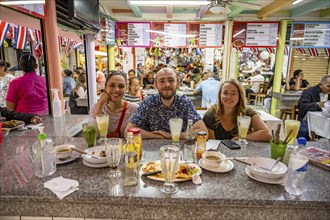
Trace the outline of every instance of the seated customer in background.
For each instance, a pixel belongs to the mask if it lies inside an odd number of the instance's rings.
[[[208,77],[200,83],[201,84],[198,84],[194,91],[194,94],[197,94],[202,93],[202,100],[201,107],[207,107],[213,104],[217,103],[219,88],[220,90],[220,81],[215,80],[214,77],[214,73],[212,72],[208,72],[206,76]]]
[[[126,127],[129,120],[135,112],[138,107],[138,105],[134,103],[130,103],[122,99],[126,91],[126,85],[127,81],[124,75],[115,71],[108,76],[105,83],[105,88],[104,92],[100,95],[99,99],[95,106],[91,107],[89,114],[91,117],[91,121],[95,121],[97,115],[104,114],[108,114],[109,116],[108,137],[124,137],[124,132]],[[121,121],[120,119],[123,114],[123,118]]]
[[[330,100],[330,75],[325,75],[327,76],[322,77],[319,84],[315,86],[309,88],[303,91],[300,98],[298,102],[298,120],[302,122],[301,123],[300,129],[297,137],[304,137],[309,140],[309,133],[308,128],[307,121],[303,120],[308,111],[322,111],[323,106],[324,108],[324,103],[328,100]]]
[[[306,89],[310,87],[312,87],[311,86],[308,81],[303,79],[304,75],[302,70],[299,69],[294,71],[293,76],[290,80],[289,82],[290,90],[294,90],[297,91]]]
[[[263,75],[261,75],[259,70],[255,70],[252,75],[252,76],[247,79],[251,84],[251,88],[250,89],[246,89],[246,97],[248,97],[248,94],[251,93],[258,93],[260,88],[260,85],[263,84],[265,79]]]
[[[73,72],[70,70],[64,70],[64,76],[62,84],[63,92],[64,97],[69,97],[71,92],[76,85],[76,83],[74,79],[72,78]]]
[[[240,114],[252,117],[251,118],[251,122],[248,134],[246,138],[247,140],[256,141],[270,141],[272,137],[271,133],[269,129],[265,123],[253,109],[246,107],[246,101],[244,91],[242,87],[238,81],[232,79],[223,83],[222,82],[218,95],[218,104],[211,107],[205,114],[203,120],[207,127],[209,134],[209,139],[230,139],[234,140],[238,139],[238,135],[237,118]]]
[[[143,86],[143,89],[155,89],[155,88],[154,82],[155,84],[154,75],[152,72],[152,71],[147,71],[144,75],[142,79],[141,77],[141,86]]]
[[[37,124],[42,122],[42,120],[40,116],[36,114],[23,113],[11,111],[6,108],[2,107],[0,107],[0,112],[1,117],[5,117],[7,121],[8,120],[20,120],[26,122],[24,123],[28,123]]]
[[[48,113],[48,101],[46,81],[45,77],[37,75],[36,70],[38,67],[36,60],[33,55],[29,54],[25,54],[20,58],[19,63],[20,68],[22,68],[24,72],[24,75],[15,79],[11,81],[8,91],[6,99],[6,105],[9,110],[19,112],[31,113],[43,115]]]
[[[137,77],[131,77],[128,81],[128,90],[125,94],[123,98],[124,100],[138,104],[144,99],[144,95],[143,94],[141,89],[140,91],[140,82]]]
[[[200,116],[195,109],[190,99],[188,99],[185,95],[181,96],[176,95],[177,85],[177,77],[175,71],[169,68],[162,68],[156,75],[156,84],[155,84],[159,94],[149,96],[142,102],[135,115],[131,118],[130,122],[127,126],[126,131],[133,126],[141,129],[142,138],[147,139],[171,139],[169,120],[171,118],[178,117],[183,119],[183,124],[180,138],[185,139],[185,133],[189,119],[193,119],[193,128],[196,133],[199,131],[207,131],[205,125]]]
[[[86,76],[85,74],[81,74],[78,78],[78,81],[74,89],[71,91],[69,99],[70,113],[73,114],[88,114],[88,107],[86,106],[77,106],[77,102],[76,99],[78,98],[82,99],[86,99],[86,92],[87,87],[86,82]]]

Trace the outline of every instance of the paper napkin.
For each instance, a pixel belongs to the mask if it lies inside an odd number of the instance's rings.
[[[202,184],[202,180],[199,174],[194,174],[192,177],[192,181],[193,183],[199,185],[197,184]]]
[[[44,187],[47,188],[57,195],[60,200],[61,200],[68,195],[79,189],[79,187],[78,189],[79,184],[76,180],[66,179],[61,176],[56,178],[55,178],[44,183]]]
[[[206,143],[206,149],[207,151],[211,149],[217,150],[218,146],[219,146],[220,142],[219,140],[208,140]]]

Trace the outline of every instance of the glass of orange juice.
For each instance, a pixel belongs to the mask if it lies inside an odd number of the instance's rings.
[[[289,140],[288,144],[293,144],[296,139],[297,136],[299,131],[300,125],[300,121],[294,120],[285,120],[285,137],[287,137],[287,136],[291,130],[292,130],[292,131],[289,137],[290,138],[290,142]]]
[[[180,137],[182,128],[183,121],[182,119],[177,117],[178,118],[172,118],[169,120],[171,136],[172,138],[172,144],[178,146],[179,146]]]
[[[247,116],[239,116],[237,117],[238,129],[239,137],[238,144],[242,146],[246,146],[248,143],[246,139],[247,134],[250,126],[251,121],[251,117]]]

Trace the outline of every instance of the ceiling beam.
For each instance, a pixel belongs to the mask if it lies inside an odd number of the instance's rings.
[[[140,9],[137,5],[134,5],[130,4],[130,0],[127,0],[127,4],[129,5],[136,17],[141,18],[142,17],[142,13]]]
[[[323,1],[318,0],[308,3],[305,4],[292,10],[291,13],[291,17],[296,17],[301,16],[308,13],[324,8],[329,7],[329,1]]]
[[[231,11],[231,12],[227,14],[227,17],[234,17],[241,13],[241,12],[245,10],[245,9],[246,8],[242,7],[235,6],[234,5],[230,7]],[[246,0],[244,1],[241,2],[248,3],[253,3],[257,0]]]
[[[168,5],[170,6],[166,6],[167,16],[167,18],[172,18],[173,14],[173,5]]]
[[[330,8],[328,8],[320,10],[320,17],[330,17]]]
[[[112,13],[132,13],[134,12],[130,9],[112,9]]]
[[[264,18],[269,16],[273,14],[286,7],[287,6],[291,5],[291,1],[287,0],[276,0],[274,1],[260,10],[258,13],[258,18]]]

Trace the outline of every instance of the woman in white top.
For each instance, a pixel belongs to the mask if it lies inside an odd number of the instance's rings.
[[[129,120],[135,113],[138,107],[138,105],[134,103],[130,103],[122,99],[125,94],[126,90],[127,82],[124,75],[118,72],[115,72],[108,75],[105,85],[105,90],[100,96],[98,101],[95,106],[91,107],[89,114],[91,117],[91,121],[95,121],[96,116],[102,114],[108,114],[109,118],[108,137],[124,137],[124,132]]]
[[[71,92],[69,98],[70,113],[73,114],[88,114],[88,108],[84,106],[77,106],[77,102],[76,99],[79,98],[86,98],[86,88],[87,90],[86,83],[86,77],[85,73],[79,74],[78,81],[75,87]]]
[[[1,60],[0,61],[0,75],[1,79],[0,84],[0,105],[1,107],[5,107],[6,105],[6,101],[5,101],[7,94],[10,82],[15,78],[15,77],[7,72],[7,68],[11,66],[10,65],[8,62]]]

